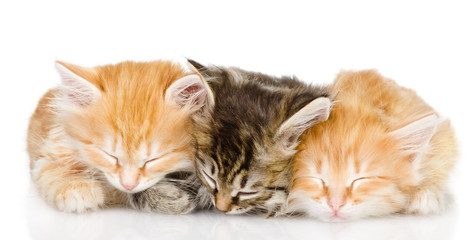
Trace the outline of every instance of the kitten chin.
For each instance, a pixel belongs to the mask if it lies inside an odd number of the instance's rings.
[[[341,221],[367,217],[376,217],[400,213],[409,214],[432,214],[441,212],[445,208],[447,196],[445,189],[447,179],[455,164],[458,149],[454,133],[449,121],[442,118],[413,91],[399,86],[393,81],[385,78],[374,71],[363,71],[359,72],[342,72],[337,78],[331,88],[337,94],[335,107],[328,120],[313,127],[304,135],[293,163],[293,184],[288,202],[288,212],[301,212],[326,221]]]
[[[194,134],[197,144],[195,163],[197,175],[208,191],[212,201],[218,211],[228,214],[256,213],[271,216],[280,215],[285,204],[291,177],[291,160],[294,155],[302,133],[308,128],[317,123],[326,120],[329,115],[332,100],[326,89],[307,85],[291,77],[274,77],[260,73],[251,72],[233,67],[204,66],[190,59],[191,64],[195,66],[205,78],[213,94],[215,105],[200,115],[193,116],[195,129]]]
[[[30,121],[28,132],[28,150],[32,177],[40,193],[48,203],[65,212],[83,212],[111,205],[127,204],[127,195],[144,190],[161,180],[167,173],[184,170],[193,171],[193,138],[190,133],[192,126],[191,116],[198,113],[206,106],[211,105],[211,99],[201,76],[195,73],[193,69],[185,69],[182,65],[167,61],[146,62],[128,62],[91,68],[77,66],[69,63],[57,62],[56,67],[61,77],[61,86],[47,92],[41,99]]]

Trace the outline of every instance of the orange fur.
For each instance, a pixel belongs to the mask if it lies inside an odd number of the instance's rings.
[[[177,64],[165,61],[145,62],[130,62],[87,68],[61,62],[57,63],[95,86],[101,93],[100,99],[89,104],[82,103],[73,107],[68,101],[68,97],[74,97],[61,87],[50,90],[41,99],[35,112],[31,118],[28,133],[28,151],[30,155],[32,176],[42,196],[61,210],[72,212],[81,212],[100,207],[112,202],[120,201],[120,196],[126,197],[113,188],[106,178],[117,188],[124,181],[137,181],[140,186],[154,183],[167,173],[178,170],[193,170],[192,158],[194,153],[191,132],[190,109],[166,103],[165,92],[175,80],[191,74]],[[144,165],[144,160],[158,156],[159,160]],[[112,153],[120,159],[114,163],[108,153]]]
[[[440,211],[444,205],[444,191],[447,178],[454,165],[457,152],[457,146],[453,131],[448,120],[442,121],[419,159],[415,159],[416,154],[401,150],[402,142],[390,133],[434,112],[414,91],[398,86],[394,81],[384,78],[375,71],[362,71],[360,72],[342,72],[331,86],[337,97],[334,108],[328,120],[313,127],[303,137],[299,152],[295,157],[293,169],[293,184],[289,200],[289,211],[304,211],[323,220],[331,221],[371,216],[379,216],[398,212],[419,213],[431,213]]]

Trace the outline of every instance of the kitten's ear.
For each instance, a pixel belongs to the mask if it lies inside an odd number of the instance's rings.
[[[200,71],[200,70],[205,68],[205,66],[191,59],[187,59],[188,63],[193,66],[193,67],[199,71]]]
[[[329,98],[325,97],[321,97],[314,100],[301,109],[282,124],[277,133],[275,137],[276,143],[280,144],[286,148],[290,148],[294,149],[299,144],[299,138],[305,130],[311,127],[315,124],[319,122],[327,120],[329,116],[332,104]]]
[[[431,115],[424,117],[390,133],[391,137],[392,136],[401,142],[401,149],[408,152],[413,154],[417,154],[422,153],[429,144],[432,137],[435,133],[438,125],[441,121],[439,117],[435,114],[431,114]]]
[[[190,107],[191,111],[195,112],[205,107],[212,107],[214,103],[213,93],[206,82],[197,74],[193,74],[181,78],[172,83],[168,89],[166,90],[165,99],[168,104],[183,107],[187,106]]]
[[[86,105],[91,103],[95,101],[101,97],[101,92],[95,85],[97,82],[97,74],[95,70],[91,68],[82,67],[60,61],[56,61],[55,67],[60,75],[64,93],[67,98],[71,102],[76,105]]]

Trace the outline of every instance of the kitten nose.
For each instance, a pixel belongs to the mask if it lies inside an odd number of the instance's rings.
[[[222,213],[226,213],[229,211],[226,209],[220,209],[217,205],[216,209]]]
[[[132,190],[139,184],[135,183],[137,184],[127,184],[121,183],[121,184],[124,188],[128,190]]]
[[[220,192],[219,192],[215,200],[215,206],[217,210],[223,213],[226,213],[230,211],[231,209],[231,196],[230,198],[227,194]]]
[[[336,212],[337,211],[342,207],[346,204],[345,203],[343,200],[328,200],[327,204]]]
[[[126,167],[123,167],[120,174],[119,179],[120,184],[127,190],[131,191],[132,190],[139,184],[139,170],[136,168],[128,166],[124,166]]]
[[[223,213],[225,213],[229,212],[230,208],[228,204],[223,202],[224,201],[218,201],[215,207],[216,207],[217,210]]]

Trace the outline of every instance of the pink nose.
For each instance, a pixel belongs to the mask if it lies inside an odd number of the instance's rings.
[[[129,184],[131,185],[122,183],[121,184],[125,189],[129,190],[133,190],[138,184]]]
[[[328,201],[327,204],[336,212],[342,207],[346,204],[345,203],[344,201],[337,201],[333,200],[335,201]]]

